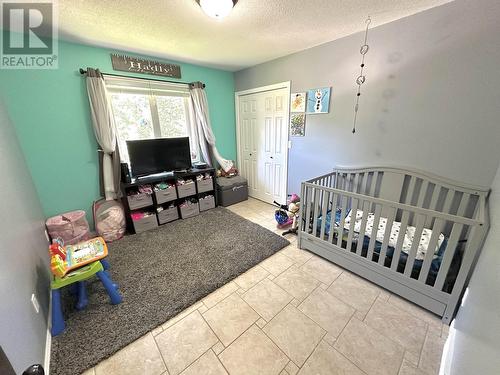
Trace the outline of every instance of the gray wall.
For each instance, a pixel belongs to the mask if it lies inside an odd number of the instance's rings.
[[[47,329],[48,305],[48,245],[44,233],[44,221],[39,200],[37,196],[14,130],[8,118],[5,108],[0,101],[0,211],[1,215],[0,236],[0,344],[16,372],[20,373],[30,365],[44,362]],[[32,292],[37,295],[41,308],[37,315],[31,304]]]
[[[306,116],[306,137],[293,137],[289,158],[289,192],[298,192],[302,180],[328,172],[334,165],[372,165],[383,164],[412,166],[461,181],[488,186],[492,183],[500,158],[500,65],[500,3],[492,0],[476,1],[460,0],[372,29],[369,35],[370,49],[366,57],[366,81],[361,98],[357,134],[351,133],[355,95],[355,79],[359,72],[360,56],[359,49],[364,36],[360,33],[234,73],[236,91],[291,80],[293,92],[318,87],[333,86],[330,114]],[[360,24],[364,24],[364,15],[360,15]]]
[[[457,316],[450,331],[450,335],[444,350],[444,364],[445,374],[498,374],[500,367],[500,242],[500,167],[493,184],[489,202],[491,227],[480,257],[470,281],[467,292]]]

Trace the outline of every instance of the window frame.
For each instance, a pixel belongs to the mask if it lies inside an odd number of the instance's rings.
[[[105,75],[104,80],[109,97],[115,94],[135,94],[147,96],[148,100],[151,117],[154,139],[161,138],[175,138],[173,137],[166,137],[161,134],[161,127],[157,102],[157,97],[163,96],[178,97],[183,98],[186,126],[186,136],[190,138],[190,142],[191,150],[195,149],[196,158],[192,159],[192,163],[201,161],[201,151],[198,144],[192,144],[193,137],[191,136],[192,130],[192,121],[191,117],[193,112],[189,89],[188,85],[179,83],[163,82],[152,80],[110,76]],[[120,149],[120,154],[125,155],[129,151]],[[112,100],[110,100],[111,109],[113,112],[113,107]],[[118,138],[121,135],[117,134]]]

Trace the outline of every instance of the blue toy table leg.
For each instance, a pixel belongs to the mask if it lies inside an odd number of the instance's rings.
[[[88,300],[85,281],[81,281],[77,283],[76,282],[78,292],[77,294],[78,298],[76,306],[76,310],[80,311],[86,308],[88,304]]]
[[[122,297],[118,292],[116,287],[113,283],[112,281],[104,271],[100,271],[96,274],[99,279],[100,279],[108,294],[110,298],[112,304],[118,304],[122,302]]]
[[[65,324],[63,316],[61,307],[61,303],[60,290],[58,289],[52,289],[52,323],[51,332],[52,336],[56,336],[62,332],[63,332],[65,328]]]
[[[109,270],[110,269],[110,265],[108,261],[105,259],[101,259],[100,261],[105,271]]]

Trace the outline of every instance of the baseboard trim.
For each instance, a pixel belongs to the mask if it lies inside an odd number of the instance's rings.
[[[50,370],[51,348],[51,339],[52,337],[50,327],[51,329],[51,317],[52,311],[51,294],[49,291],[49,307],[47,323],[47,328],[46,339],[45,352],[44,365],[45,375],[49,375],[50,374]]]

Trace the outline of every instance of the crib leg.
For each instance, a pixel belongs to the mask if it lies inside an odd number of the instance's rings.
[[[116,286],[104,271],[99,271],[98,273],[97,271],[97,276],[101,281],[107,292],[110,298],[112,304],[118,304],[122,302],[122,297],[117,290]]]
[[[51,332],[52,336],[56,336],[63,332],[65,328],[65,324],[62,312],[60,290],[58,289],[52,289],[51,293],[52,295],[52,319]]]
[[[78,291],[78,300],[76,306],[76,310],[80,311],[86,308],[88,304],[88,299],[86,291],[86,286],[85,281],[81,281],[77,283]]]

